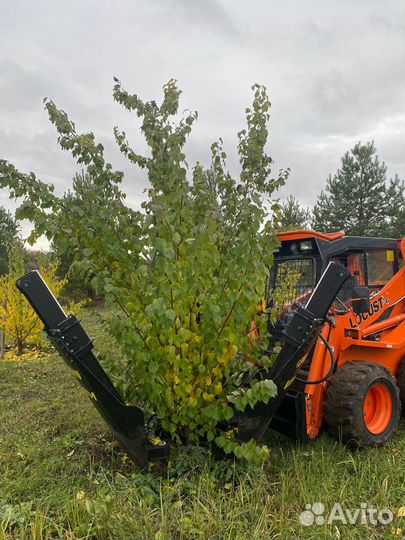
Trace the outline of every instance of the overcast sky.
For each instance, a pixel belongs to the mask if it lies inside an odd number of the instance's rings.
[[[78,168],[72,157],[58,149],[55,132],[43,110],[42,97],[49,96],[71,116],[80,131],[93,130],[114,166],[126,172],[126,187],[131,205],[139,205],[146,180],[135,168],[130,168],[115,148],[112,129],[115,124],[126,129],[135,149],[144,150],[144,145],[136,119],[112,101],[113,75],[118,76],[125,88],[147,99],[161,99],[161,86],[171,78],[177,78],[183,91],[181,107],[199,110],[199,118],[187,147],[188,162],[208,162],[210,143],[221,135],[230,158],[230,170],[237,172],[236,135],[244,122],[244,109],[252,101],[251,85],[257,81],[267,86],[272,104],[268,151],[275,161],[275,169],[291,167],[291,176],[280,196],[295,195],[304,206],[313,204],[328,175],[338,168],[341,156],[357,142],[374,139],[380,158],[386,162],[390,177],[397,173],[405,179],[405,1],[395,0],[99,0],[42,1],[0,0],[0,156],[9,160],[23,171],[35,171],[41,179],[53,182],[60,193],[66,189]],[[0,195],[0,204],[13,209],[4,190]]]

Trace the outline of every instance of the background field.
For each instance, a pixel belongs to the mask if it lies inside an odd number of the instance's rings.
[[[353,452],[342,447],[326,434],[312,444],[299,448],[270,434],[271,453],[269,461],[261,467],[226,461],[214,461],[206,450],[197,448],[177,449],[166,475],[160,476],[154,470],[141,474],[116,446],[100,418],[75,379],[56,354],[51,353],[38,360],[0,363],[0,538],[42,539],[51,538],[179,538],[250,538],[402,538],[405,534],[405,518],[396,518],[390,526],[332,525],[304,527],[299,523],[299,516],[306,504],[321,501],[330,510],[336,501],[346,508],[358,508],[362,502],[381,508],[390,508],[397,516],[398,509],[405,505],[405,427],[403,423],[393,442],[383,449],[364,452]],[[110,346],[93,312],[88,309],[84,323],[91,337],[96,336],[98,349],[108,355]]]

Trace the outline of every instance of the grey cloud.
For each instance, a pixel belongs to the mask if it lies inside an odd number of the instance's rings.
[[[50,91],[55,84],[49,79],[45,79],[41,73],[35,69],[25,68],[11,60],[6,59],[0,62],[0,71],[1,75],[0,84],[0,90],[3,103],[19,103],[20,112],[27,112],[31,111],[38,106],[38,97],[42,95],[46,87]],[[30,88],[30,92],[27,92],[26,88]]]
[[[188,25],[194,27],[206,26],[212,33],[220,32],[226,36],[230,36],[234,37],[239,33],[231,15],[229,10],[226,10],[219,0],[206,0],[203,2],[191,2],[188,0],[175,0],[166,3],[166,10],[167,15],[174,14],[177,16],[184,17]]]

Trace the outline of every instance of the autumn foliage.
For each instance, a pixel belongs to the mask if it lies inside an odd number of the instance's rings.
[[[21,356],[27,347],[43,347],[46,343],[43,332],[43,325],[25,298],[17,289],[15,285],[17,280],[25,273],[24,250],[22,242],[17,238],[9,249],[9,273],[0,277],[0,328],[8,343],[15,351],[17,356]],[[57,279],[56,274],[58,263],[56,261],[40,268],[40,272],[54,294],[57,298],[67,283],[67,279]]]

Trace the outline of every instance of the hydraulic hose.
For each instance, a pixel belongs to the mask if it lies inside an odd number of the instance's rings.
[[[295,379],[306,384],[307,385],[317,385],[322,383],[328,381],[331,376],[336,370],[337,363],[335,355],[333,349],[329,343],[321,333],[319,337],[320,337],[325,345],[330,355],[331,359],[331,366],[327,374],[322,378],[318,380],[314,381],[307,381],[298,377]]]

